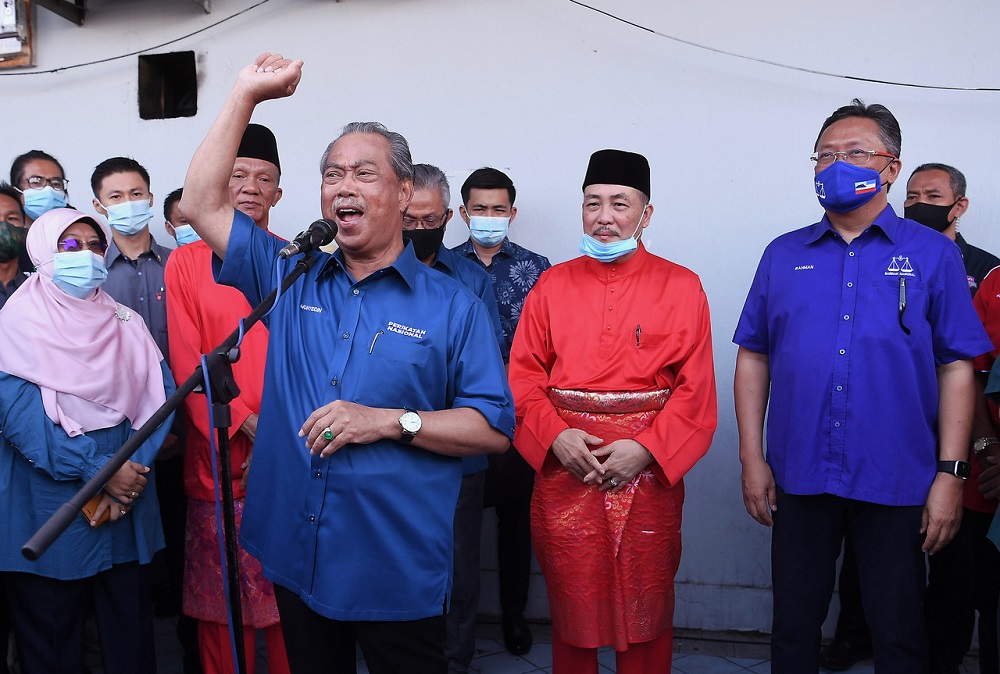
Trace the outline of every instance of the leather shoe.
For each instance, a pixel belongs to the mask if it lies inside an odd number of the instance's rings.
[[[505,648],[512,654],[517,655],[522,655],[528,653],[532,647],[533,639],[526,620],[523,614],[519,613],[515,615],[505,615],[503,618],[503,631]]]
[[[845,671],[858,661],[871,659],[873,654],[872,647],[860,647],[848,641],[836,639],[821,650],[819,659],[821,667],[833,671]]]

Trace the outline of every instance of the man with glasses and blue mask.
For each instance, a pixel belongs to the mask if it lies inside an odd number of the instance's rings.
[[[485,455],[462,457],[462,482],[454,517],[454,572],[451,601],[446,620],[447,633],[445,649],[449,674],[465,674],[475,653],[476,624],[478,605],[483,494],[488,460]],[[403,218],[403,238],[412,244],[416,258],[425,264],[458,281],[482,300],[490,315],[498,346],[506,363],[508,357],[490,277],[480,266],[444,246],[443,238],[447,224],[454,212],[446,206],[450,201],[450,187],[445,175],[438,167],[427,164],[413,164],[413,195]]]
[[[997,502],[980,494],[980,478],[984,465],[981,459],[1000,450],[996,431],[982,402],[982,412],[973,433],[973,448],[981,448],[976,460],[970,461],[971,473],[964,487],[962,523],[954,539],[937,554],[930,557],[927,593],[925,603],[930,648],[931,674],[957,674],[970,645],[979,613],[980,674],[998,674],[996,642],[996,611],[1000,580],[994,570],[1000,565],[1000,554],[986,536]],[[904,217],[938,231],[955,241],[961,253],[970,291],[988,333],[997,345],[995,301],[1000,280],[999,274],[981,298],[977,292],[992,269],[1000,265],[1000,258],[967,242],[958,231],[959,219],[967,213],[966,178],[958,169],[942,163],[925,163],[913,170],[906,186]],[[856,661],[871,658],[871,636],[862,606],[853,546],[849,537],[845,540],[845,554],[838,580],[840,608],[834,640],[821,651],[821,666],[834,671],[846,670]],[[989,372],[993,357],[982,356],[973,363],[977,371]]]
[[[469,227],[470,238],[452,250],[486,270],[491,278],[503,332],[502,349],[506,359],[509,351],[525,299],[542,272],[551,266],[547,258],[510,241],[507,235],[511,223],[517,215],[515,186],[509,176],[495,168],[483,167],[473,172],[462,185],[460,215]],[[524,613],[528,599],[531,565],[530,502],[535,472],[516,451],[509,451],[503,454],[490,456],[486,480],[483,506],[495,508],[497,521],[498,580],[504,643],[509,652],[519,655],[529,652],[533,641]]]
[[[733,339],[739,346],[734,383],[744,502],[751,517],[772,529],[773,620],[771,651],[774,674],[818,672],[822,625],[834,587],[836,560],[846,533],[851,536],[856,551],[864,609],[871,623],[876,672],[909,674],[928,671],[927,629],[924,620],[925,553],[935,554],[954,536],[961,518],[962,491],[967,472],[975,393],[971,359],[992,348],[973,308],[958,247],[926,227],[898,217],[887,202],[887,191],[900,174],[901,131],[895,117],[882,105],[866,105],[857,99],[834,112],[823,124],[814,148],[816,196],[826,215],[819,222],[779,237],[765,249]],[[764,422],[768,405],[766,461],[764,453]]]
[[[672,656],[673,581],[680,559],[684,475],[708,451],[718,421],[708,302],[699,279],[692,271],[648,252],[640,239],[651,218],[649,164],[644,156],[614,149],[593,153],[584,181],[582,256],[546,270],[526,299],[512,350],[509,376],[517,414],[515,446],[537,473],[531,507],[533,544],[546,581],[552,620],[553,674],[597,673],[597,648],[608,645],[615,647],[618,674],[669,674]]]

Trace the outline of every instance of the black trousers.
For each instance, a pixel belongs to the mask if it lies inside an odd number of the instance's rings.
[[[84,625],[92,607],[96,617],[100,641],[103,671],[107,674],[156,674],[152,605],[148,565],[142,566],[134,562],[118,565],[87,579],[62,581],[26,573],[8,573],[6,579],[22,674],[82,674],[84,670]]]
[[[928,667],[926,628],[923,613],[925,570],[920,527],[923,506],[885,506],[827,495],[797,496],[788,494],[779,488],[778,509],[775,513],[772,540],[772,580],[774,601],[771,650],[773,674],[800,674],[819,671],[821,628],[827,613],[834,586],[836,563],[845,534],[852,535],[858,564],[863,607],[872,627],[875,667],[879,674],[926,674]]]
[[[484,508],[495,507],[497,517],[498,579],[501,608],[504,615],[516,615],[525,611],[528,596],[532,555],[530,521],[530,505],[534,481],[534,471],[512,446],[503,454],[489,456],[490,466],[487,472],[484,496]]]
[[[339,621],[323,617],[312,610],[293,591],[275,584],[274,588],[291,674],[356,674],[356,647],[360,645],[369,673],[374,674],[447,674],[447,661],[444,654],[446,628],[444,615],[414,621]]]
[[[7,663],[10,628],[10,617],[8,601],[6,591],[4,585],[4,575],[0,573],[0,674],[9,674]]]
[[[970,647],[977,612],[979,616],[980,674],[998,674],[996,608],[1000,592],[1000,552],[986,536],[994,515],[965,509],[963,513],[963,521],[955,538],[943,549],[929,558],[930,566],[926,606],[926,612],[932,664],[949,665],[961,664]]]

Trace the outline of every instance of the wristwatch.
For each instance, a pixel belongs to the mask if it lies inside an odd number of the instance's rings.
[[[947,473],[964,480],[968,478],[970,474],[970,465],[967,461],[937,461],[937,471]]]
[[[406,407],[404,413],[398,420],[402,430],[400,441],[405,444],[409,444],[421,428],[422,424],[421,418],[415,410]]]
[[[978,455],[988,447],[995,444],[1000,444],[1000,438],[996,437],[981,437],[974,440],[973,446],[974,454]]]

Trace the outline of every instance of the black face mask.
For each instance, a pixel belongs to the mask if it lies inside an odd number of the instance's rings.
[[[423,229],[403,230],[403,239],[411,241],[414,248],[414,253],[419,260],[425,260],[436,254],[443,242],[445,231],[444,226],[433,229]]]
[[[955,220],[948,220],[948,216],[952,208],[961,200],[960,199],[950,205],[936,205],[920,202],[904,207],[904,218],[915,221],[939,232],[944,232]]]

